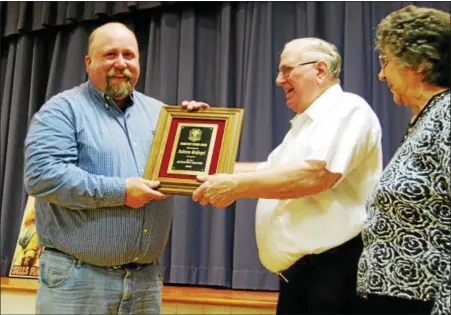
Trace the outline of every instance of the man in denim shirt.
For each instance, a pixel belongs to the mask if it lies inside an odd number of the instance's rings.
[[[165,247],[172,218],[172,200],[157,190],[159,182],[142,179],[162,103],[134,90],[140,73],[138,44],[134,33],[121,23],[108,23],[96,29],[89,37],[88,54],[85,59],[89,80],[81,85],[52,97],[33,117],[25,143],[25,185],[29,194],[36,197],[36,223],[40,244],[44,248],[40,258],[40,273],[37,300],[37,314],[105,314],[110,313],[133,314],[139,313],[159,314],[161,302],[161,282],[156,264]],[[207,104],[191,101],[182,105],[189,110],[208,108]]]

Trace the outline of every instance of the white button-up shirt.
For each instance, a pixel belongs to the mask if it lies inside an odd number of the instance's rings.
[[[315,195],[301,198],[281,200],[271,199],[260,199],[257,205],[256,218],[256,235],[260,258],[264,266],[273,273],[285,270],[306,254],[318,254],[342,244],[356,236],[361,232],[366,215],[365,204],[368,194],[380,177],[382,170],[381,128],[377,117],[365,100],[355,94],[343,92],[338,83],[325,91],[304,113],[296,115],[291,121],[292,126],[282,142],[269,156],[266,162],[260,163],[258,169],[309,160],[325,161],[330,172],[343,174],[340,180],[330,189]]]

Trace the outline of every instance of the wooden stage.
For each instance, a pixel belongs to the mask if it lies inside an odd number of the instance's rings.
[[[278,293],[274,292],[246,291],[187,286],[164,285],[163,290],[163,314],[275,314]],[[34,310],[35,297],[37,288],[37,280],[33,279],[25,279],[1,277],[2,313],[15,314],[33,314]],[[26,308],[20,308],[15,312],[17,305],[16,301],[22,300],[22,304],[28,301],[28,305],[22,305]]]

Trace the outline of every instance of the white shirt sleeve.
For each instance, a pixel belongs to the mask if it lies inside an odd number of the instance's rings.
[[[312,151],[305,160],[314,160],[325,161],[330,172],[343,174],[341,178],[334,186],[336,186],[366,158],[381,141],[381,132],[379,122],[375,115],[371,110],[364,108],[355,108],[342,117],[332,117],[324,121],[324,124],[321,129],[321,133],[314,137],[310,143],[312,147]]]

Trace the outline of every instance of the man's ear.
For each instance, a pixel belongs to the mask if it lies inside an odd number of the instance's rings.
[[[315,66],[317,77],[319,81],[322,81],[329,76],[329,71],[327,63],[323,61],[318,61],[318,62]]]
[[[89,67],[91,64],[92,60],[89,55],[86,55],[85,58],[85,62],[86,72],[88,72]]]

